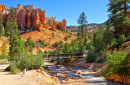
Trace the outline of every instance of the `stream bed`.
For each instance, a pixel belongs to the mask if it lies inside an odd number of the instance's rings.
[[[94,75],[90,73],[94,71],[93,70],[89,70],[81,68],[69,66],[59,65],[49,65],[45,64],[48,66],[48,70],[53,71],[57,72],[55,73],[67,72],[67,74],[73,76],[78,77],[79,74],[75,73],[72,71],[67,70],[66,68],[70,68],[76,70],[80,70],[81,74],[79,75],[82,75],[82,78],[86,78],[87,80],[88,81],[84,81],[87,83],[85,84],[90,83],[94,85],[122,85],[124,84],[119,84],[114,82],[108,81],[106,78],[102,77],[98,77],[95,75]],[[58,77],[57,77],[61,82],[63,79]]]

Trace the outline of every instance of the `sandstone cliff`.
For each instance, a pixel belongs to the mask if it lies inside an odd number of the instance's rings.
[[[53,18],[52,16],[49,20],[49,18],[46,18],[46,11],[39,8],[37,8],[35,9],[33,5],[28,5],[20,7],[22,6],[19,4],[18,3],[17,8],[14,9],[16,10],[17,24],[20,28],[21,26],[21,31],[24,30],[25,30],[25,28],[31,29],[30,28],[32,27],[37,28],[39,32],[41,32],[41,28],[43,27],[45,28],[49,28],[53,30],[58,29],[65,29],[66,31],[66,20],[64,19],[63,18],[62,22],[60,22],[56,21],[56,17]],[[9,9],[3,5],[0,4],[0,12],[4,13],[3,14],[4,25],[5,25],[8,17],[8,12],[5,12],[4,9],[8,10],[6,9]]]

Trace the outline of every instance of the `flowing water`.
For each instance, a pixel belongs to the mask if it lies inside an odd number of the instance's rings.
[[[48,69],[54,71],[58,73],[65,72],[67,72],[67,74],[77,77],[78,77],[78,74],[71,71],[69,71],[65,68],[69,68],[67,67],[74,69],[75,70],[79,70],[83,73],[79,74],[82,75],[82,78],[86,78],[87,79],[86,83],[90,83],[94,85],[122,85],[124,84],[120,84],[113,82],[109,81],[105,78],[101,77],[97,77],[97,76],[90,73],[91,72],[93,71],[91,70],[89,70],[81,68],[69,66],[57,65],[48,65]],[[59,78],[60,81],[64,79]]]

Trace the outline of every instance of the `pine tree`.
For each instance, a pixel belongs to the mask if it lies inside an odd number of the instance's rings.
[[[121,30],[119,29],[121,28],[125,31],[123,32],[125,36],[126,34],[126,30],[128,25],[130,25],[130,19],[128,17],[127,9],[128,11],[130,7],[130,0],[109,0],[109,5],[108,3],[109,9],[108,7],[108,12],[110,12],[109,17],[108,23],[111,23],[114,27],[115,25],[115,29],[116,37],[118,32],[117,30]]]
[[[12,33],[13,35],[13,30],[16,29],[17,29],[16,16],[16,12],[14,8],[15,7],[11,7],[9,10],[9,12],[6,24],[5,29],[6,36],[10,37],[10,43],[11,45],[13,36]]]
[[[87,25],[87,21],[86,18],[87,18],[84,12],[82,12],[79,17],[78,20],[78,24],[80,24],[79,29],[81,32],[81,38],[83,39],[85,35],[84,33],[86,32],[84,32],[87,28],[86,29]]]
[[[25,45],[24,41],[20,40],[22,39],[20,38],[19,37],[13,30],[12,35],[13,35],[10,49],[10,54],[9,52],[11,59],[11,60],[15,60],[16,62],[24,55],[25,49]]]
[[[4,34],[4,30],[3,21],[3,17],[1,13],[0,15],[0,35],[3,35]]]

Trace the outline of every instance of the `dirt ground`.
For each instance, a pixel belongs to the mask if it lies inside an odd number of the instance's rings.
[[[22,72],[17,74],[12,74],[9,72],[4,71],[5,68],[9,66],[9,63],[4,63],[0,62],[0,85],[92,85],[84,82],[88,81],[86,80],[88,79],[78,78],[80,77],[75,77],[65,74],[59,74],[57,75],[65,77],[65,79],[69,78],[67,79],[69,80],[63,80],[62,84],[61,81],[56,82],[53,80],[49,78],[48,78],[45,76],[37,72],[35,71],[37,70],[33,70],[27,71],[27,72],[24,76]]]

